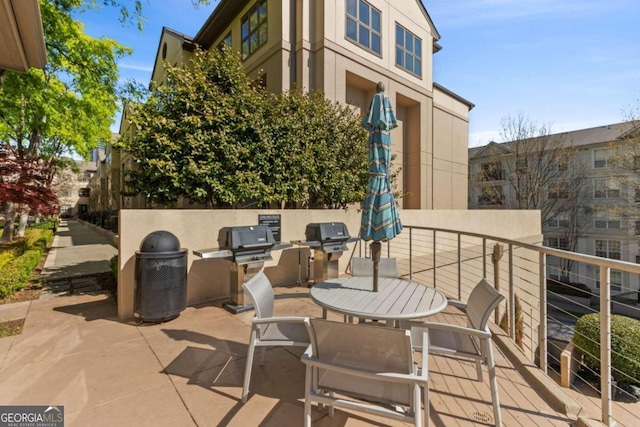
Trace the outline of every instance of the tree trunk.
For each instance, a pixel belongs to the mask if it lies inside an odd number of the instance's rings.
[[[10,242],[13,240],[14,226],[14,222],[16,213],[15,206],[12,202],[3,202],[2,207],[3,215],[4,213],[5,222],[2,234],[0,238],[0,242]]]
[[[19,220],[19,224],[17,232],[17,236],[20,237],[24,237],[28,222],[28,213],[29,209],[26,205],[21,205],[18,209]]]

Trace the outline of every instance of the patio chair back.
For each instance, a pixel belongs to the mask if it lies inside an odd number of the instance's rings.
[[[489,331],[487,324],[490,317],[493,312],[498,305],[504,298],[488,281],[483,278],[474,288],[471,293],[467,302],[466,313],[468,322],[468,326],[474,329],[485,331]]]
[[[313,357],[319,361],[333,365],[367,371],[403,374],[412,374],[414,370],[412,355],[411,336],[408,331],[391,328],[384,328],[366,325],[335,322],[319,319],[310,319],[309,333],[312,345]],[[317,386],[321,389],[380,403],[410,405],[412,401],[413,387],[409,384],[386,382],[379,379],[367,378],[351,375],[347,372],[319,369]]]
[[[357,257],[353,257],[351,261],[351,273],[353,277],[360,276],[373,276],[373,262],[371,258]],[[396,258],[381,258],[378,265],[379,271],[379,277],[390,278],[399,278]]]
[[[274,299],[275,301],[272,285],[263,271],[260,271],[248,281],[242,284],[245,293],[247,293],[254,305],[255,309],[255,314],[257,318],[268,318],[273,317],[274,309]]]

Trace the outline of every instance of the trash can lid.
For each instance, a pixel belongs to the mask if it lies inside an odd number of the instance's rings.
[[[155,231],[146,236],[141,243],[140,248],[140,252],[165,252],[180,251],[180,243],[177,237],[168,231],[160,230],[159,231]]]

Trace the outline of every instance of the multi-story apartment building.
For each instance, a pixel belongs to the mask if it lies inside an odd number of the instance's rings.
[[[195,45],[210,50],[225,42],[240,53],[247,73],[275,94],[298,87],[307,90],[322,90],[328,99],[350,105],[358,111],[366,111],[379,81],[383,82],[398,118],[399,127],[392,132],[392,149],[402,170],[398,180],[398,190],[408,195],[400,201],[403,209],[467,209],[467,156],[469,111],[474,105],[433,81],[433,62],[440,36],[421,0],[324,0],[320,1],[266,0],[222,0],[193,38],[164,27],[161,35],[152,77],[152,86],[164,83],[164,62],[174,65],[187,62]],[[123,207],[137,208],[146,207],[140,198],[124,198]],[[119,133],[127,138],[134,136],[124,114]],[[123,177],[131,166],[131,160],[124,154],[120,160]]]
[[[640,200],[639,193],[640,171],[635,171],[617,166],[616,159],[621,159],[634,149],[628,137],[633,128],[631,121],[552,135],[550,137],[568,149],[562,153],[572,155],[571,164],[580,169],[578,175],[568,177],[567,184],[571,186],[571,179],[580,179],[579,185],[568,188],[559,188],[551,178],[540,189],[538,196],[542,202],[537,206],[544,206],[544,201],[576,199],[577,209],[567,208],[568,204],[558,203],[547,212],[541,211],[546,246],[632,262],[640,262]],[[510,209],[519,208],[514,174],[523,173],[521,164],[527,163],[525,159],[516,155],[513,142],[499,143],[491,142],[487,145],[469,149],[469,209]],[[549,277],[587,284],[594,291],[599,288],[599,272],[597,268],[584,265],[576,265],[571,268],[549,259]],[[611,274],[612,292],[616,294],[640,290],[637,277],[613,270]]]

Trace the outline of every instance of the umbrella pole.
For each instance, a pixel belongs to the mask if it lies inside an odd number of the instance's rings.
[[[374,242],[370,244],[371,251],[371,255],[373,263],[373,291],[378,292],[379,263],[381,256],[381,242]]]

